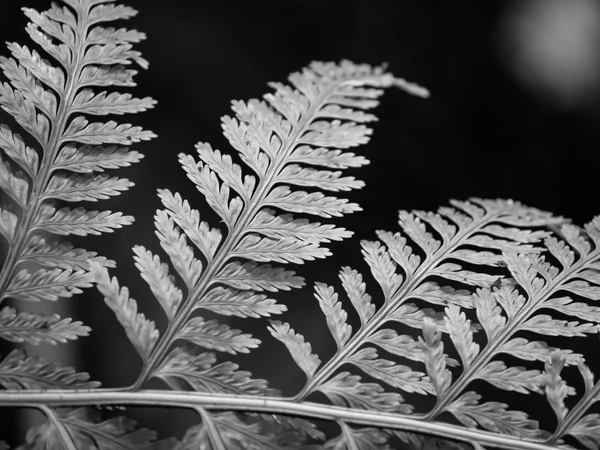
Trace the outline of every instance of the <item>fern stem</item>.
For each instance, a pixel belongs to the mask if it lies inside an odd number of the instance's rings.
[[[575,272],[589,260],[592,260],[600,254],[600,247],[583,258],[582,258],[570,267],[568,271],[563,272],[553,280],[554,284],[547,283],[542,290],[538,293],[539,299],[535,302],[531,301],[526,303],[513,322],[505,326],[494,340],[493,342],[489,342],[470,367],[460,375],[443,397],[427,415],[425,420],[432,420],[443,411],[454,398],[463,391],[472,380],[472,375],[475,374],[497,354],[498,348],[502,345],[517,331],[519,326],[555,292],[559,289],[561,284],[565,282]],[[531,299],[531,294],[527,293],[530,301]]]
[[[33,188],[29,198],[33,200],[24,212],[13,243],[9,248],[8,254],[0,274],[0,303],[2,302],[9,281],[11,280],[26,241],[30,236],[31,223],[38,213],[43,201],[41,194],[45,189],[52,173],[50,169],[58,153],[61,137],[65,131],[70,114],[68,110],[74,100],[75,90],[75,81],[79,78],[81,69],[81,62],[83,55],[85,37],[87,33],[86,14],[77,9],[79,30],[74,36],[76,49],[74,57],[73,70],[65,70],[66,86],[64,93],[56,92],[60,99],[56,115],[56,122],[52,124],[51,131],[46,148],[42,148],[42,159],[37,178],[33,180]]]
[[[251,200],[245,211],[241,213],[238,220],[231,231],[226,237],[215,259],[207,265],[206,269],[200,281],[188,295],[182,307],[175,316],[172,326],[169,326],[148,359],[135,383],[129,388],[133,391],[138,390],[151,374],[157,364],[167,351],[172,342],[177,331],[181,329],[196,305],[197,301],[192,300],[201,298],[212,285],[214,276],[221,270],[223,266],[231,257],[231,252],[239,243],[247,231],[246,227],[260,209],[264,206],[263,202],[285,164],[289,155],[297,144],[297,140],[305,131],[305,127],[310,124],[315,114],[326,101],[329,95],[340,86],[353,80],[344,80],[339,83],[334,84],[327,90],[323,92],[321,98],[312,105],[310,110],[290,135],[287,145],[277,154],[277,159],[273,166],[273,170],[269,170],[267,176],[261,179]]]
[[[289,415],[311,419],[332,420],[339,420],[359,425],[400,430],[417,433],[423,433],[448,439],[454,439],[471,443],[476,442],[487,447],[511,448],[517,450],[548,450],[556,448],[537,441],[524,440],[517,437],[503,435],[477,430],[472,430],[449,424],[427,422],[400,415],[332,406],[309,402],[296,403],[278,398],[204,393],[182,391],[142,390],[135,392],[123,392],[88,390],[5,390],[0,392],[0,403],[4,406],[34,407],[38,408],[42,405],[61,407],[101,405],[136,405],[166,407],[195,408],[201,407],[206,410],[226,410]]]
[[[350,355],[366,342],[367,338],[383,323],[393,310],[400,305],[402,300],[407,298],[407,294],[411,292],[422,280],[422,277],[429,276],[429,269],[435,264],[439,263],[441,258],[431,258],[431,261],[425,261],[414,273],[411,280],[406,282],[404,286],[393,294],[389,300],[385,302],[384,306],[378,310],[366,326],[360,329],[351,339],[342,350],[338,352],[320,368],[317,374],[310,380],[308,380],[303,389],[297,394],[289,399],[295,401],[302,401],[312,393],[314,388],[329,377],[339,366]],[[462,244],[465,236],[476,231],[496,219],[498,215],[491,215],[485,221],[474,221],[471,227],[465,228],[462,233],[459,233],[452,238],[455,244],[445,245],[444,253],[449,253]],[[441,247],[438,252],[442,251]]]

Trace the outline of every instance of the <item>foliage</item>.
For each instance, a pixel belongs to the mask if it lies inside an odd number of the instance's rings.
[[[0,277],[0,301],[13,301],[0,310],[0,337],[12,343],[62,343],[87,335],[91,328],[70,319],[19,310],[24,301],[46,301],[73,296],[95,283],[144,364],[135,383],[123,389],[104,389],[88,375],[15,349],[0,361],[0,405],[38,408],[47,420],[29,430],[21,449],[385,449],[401,443],[416,448],[464,448],[467,441],[478,447],[600,449],[600,417],[594,410],[600,388],[576,338],[598,333],[600,310],[592,301],[600,299],[600,216],[581,228],[564,219],[510,200],[469,199],[432,212],[399,212],[400,232],[377,231],[377,240],[361,242],[363,257],[379,289],[367,288],[368,276],[346,266],[338,273],[342,290],[319,281],[313,292],[337,349],[325,362],[290,324],[270,318],[287,310],[273,298],[275,293],[304,287],[304,279],[284,265],[301,264],[331,255],[324,244],[349,238],[353,233],[329,221],[361,209],[339,193],[361,188],[363,183],[342,171],[367,165],[366,158],[346,150],[369,142],[371,113],[385,87],[395,86],[425,98],[428,91],[369,65],[316,63],[289,77],[290,85],[271,83],[274,92],[256,100],[232,102],[233,116],[221,119],[224,135],[236,152],[229,154],[200,142],[195,155],[179,154],[181,168],[222,222],[212,225],[178,193],[161,188],[158,195],[164,207],[155,214],[156,235],[168,260],[140,245],[133,247],[136,266],[165,315],[167,328],[160,330],[108,269],[116,263],[63,241],[58,236],[100,234],[131,223],[134,218],[117,213],[65,207],[61,203],[104,200],[131,187],[131,181],[96,173],[137,163],[143,156],[126,146],[155,136],[139,127],[115,122],[90,123],[87,116],[138,113],[154,106],[154,100],[91,88],[134,86],[131,62],[146,68],[148,63],[131,46],[144,38],[141,32],[98,25],[135,16],[135,10],[106,0],[66,0],[42,13],[24,9],[31,22],[26,30],[45,55],[15,43],[7,45],[13,58],[0,58],[0,65],[8,82],[0,84],[0,105],[29,136],[25,138],[0,125],[0,187],[6,195],[0,210],[0,231],[7,245]],[[263,320],[273,338],[289,350],[289,362],[306,376],[304,387],[290,399],[232,361],[232,355],[251,353],[262,341],[219,320],[223,316]],[[161,438],[122,415],[107,417],[98,409],[112,405],[147,405],[192,408],[200,419],[181,439]],[[549,405],[555,416],[554,424],[544,424],[522,400],[534,397],[528,404]],[[337,423],[337,436],[319,429],[319,418]],[[151,379],[162,380],[171,390],[143,389]],[[568,384],[578,375],[583,394]]]

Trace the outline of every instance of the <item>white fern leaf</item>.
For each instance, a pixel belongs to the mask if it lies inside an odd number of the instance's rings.
[[[156,441],[157,433],[151,430],[142,428],[136,429],[136,421],[122,416],[115,417],[100,422],[99,412],[91,408],[80,408],[69,410],[52,410],[44,407],[44,412],[48,416],[48,420],[42,424],[30,429],[26,437],[27,442],[21,450],[48,450],[60,448],[96,448],[100,450],[171,450],[179,442],[172,438]]]
[[[93,146],[85,145],[80,147],[76,147],[72,145],[65,145],[57,157],[53,165],[53,170],[65,170],[82,173],[101,172],[107,169],[115,169],[121,167],[127,167],[140,161],[143,157],[141,153],[127,149],[126,147],[110,146],[106,147],[102,146]]]
[[[402,284],[404,280],[402,276],[396,273],[396,264],[391,258],[384,247],[379,242],[361,241],[363,255],[370,268],[373,275],[380,285],[384,294],[384,298],[386,302],[396,291]]]
[[[13,86],[18,90],[23,97],[40,111],[50,118],[56,117],[58,103],[56,96],[53,91],[45,89],[40,83],[38,83],[36,78],[14,60],[0,57],[0,67]],[[8,85],[3,88],[8,90]]]
[[[566,383],[561,377],[560,374],[565,364],[565,360],[561,358],[559,353],[554,353],[550,359],[546,361],[545,367],[546,371],[545,378],[545,391],[547,399],[555,413],[558,421],[559,428],[562,424],[569,411],[564,402],[568,395],[573,395],[575,392],[570,389]]]
[[[9,244],[13,244],[19,220],[17,215],[6,209],[0,208],[0,233],[5,237]]]
[[[52,206],[47,205],[41,208],[39,213],[33,223],[32,230],[39,231],[45,231],[60,235],[67,235],[72,234],[82,236],[90,234],[98,235],[102,233],[110,233],[115,229],[133,223],[133,216],[123,216],[121,212],[115,213],[108,211],[87,211],[82,207],[78,207],[73,209],[65,207],[58,210]]]
[[[91,271],[95,279],[99,291],[103,294],[105,302],[114,312],[118,321],[123,327],[128,338],[140,355],[143,361],[146,361],[158,339],[159,333],[155,326],[154,322],[147,320],[143,313],[137,313],[137,302],[129,297],[129,291],[126,287],[120,288],[117,279],[113,277],[111,280],[106,269],[100,265],[92,262],[90,263]]]
[[[326,196],[320,192],[309,193],[304,191],[291,191],[289,187],[285,186],[280,186],[273,189],[269,195],[265,198],[265,205],[276,207],[292,212],[311,214],[329,218],[333,216],[340,217],[345,214],[356,212],[362,210],[356,203],[349,203],[347,199],[341,199],[334,197]]]
[[[26,145],[20,135],[12,133],[10,129],[5,124],[0,124],[0,148],[32,178],[34,178],[38,172],[39,162],[39,158],[37,152]]]
[[[346,323],[347,319],[347,313],[343,310],[341,302],[338,301],[338,297],[333,288],[322,283],[315,283],[315,296],[319,302],[321,308],[326,317],[328,327],[336,343],[338,350],[342,349],[350,338],[352,334],[352,328]]]
[[[111,121],[104,123],[95,122],[91,123],[83,116],[77,116],[70,124],[65,133],[62,139],[63,142],[70,141],[91,145],[108,144],[112,144],[127,145],[156,137],[154,133],[144,130],[140,127],[129,124],[119,124],[115,121]]]
[[[317,390],[321,392],[327,396],[334,405],[361,409],[395,413],[410,414],[413,410],[412,406],[405,403],[403,398],[399,393],[385,392],[382,386],[376,383],[362,383],[360,377],[344,371],[336,375],[329,380],[318,386]]]
[[[316,170],[311,168],[304,168],[296,164],[290,164],[284,168],[277,178],[280,181],[291,185],[317,187],[316,188],[335,192],[340,191],[349,191],[353,189],[359,189],[364,187],[364,182],[357,180],[353,177],[342,177],[342,171],[331,172],[333,171]]]
[[[30,301],[55,301],[62,297],[69,297],[82,292],[81,288],[87,288],[92,286],[90,274],[84,271],[79,271],[75,272],[70,269],[65,270],[57,268],[48,270],[44,269],[40,269],[33,273],[29,272],[27,269],[23,269],[13,276],[10,282],[0,297],[0,300],[11,298]]]
[[[568,364],[575,364],[581,359],[581,355],[573,353],[573,351],[568,349],[559,349],[549,346],[545,341],[529,341],[524,338],[513,338],[498,348],[498,353],[503,353],[515,356],[520,359],[528,361],[540,361],[545,362],[553,353],[558,352],[562,358],[566,360]]]
[[[26,312],[18,312],[16,308],[8,306],[0,309],[0,338],[4,339],[11,342],[20,343],[25,342],[32,345],[38,345],[43,342],[55,345],[59,342],[65,343],[69,340],[75,340],[82,336],[88,336],[90,328],[77,321],[73,322],[71,318],[60,319],[58,315],[47,316]]]
[[[157,300],[165,312],[169,320],[172,321],[181,303],[183,295],[180,289],[176,287],[173,277],[169,273],[169,267],[166,263],[161,263],[160,258],[141,246],[134,246],[133,250],[136,256],[135,257],[136,266],[140,272],[141,277],[147,282]]]
[[[248,231],[254,232],[273,239],[296,239],[304,241],[321,243],[322,242],[339,241],[351,237],[353,233],[343,228],[338,228],[332,225],[315,222],[311,222],[306,219],[296,219],[290,214],[285,214],[277,215],[275,211],[269,208],[264,208],[253,218],[248,227]]]
[[[445,394],[452,382],[452,376],[450,372],[446,367],[446,363],[445,356],[443,352],[444,346],[441,340],[442,333],[437,329],[434,322],[430,318],[425,318],[423,322],[423,338],[419,337],[419,342],[430,382],[438,397],[443,398]]]
[[[391,450],[387,444],[388,438],[385,432],[375,428],[366,428],[354,429],[342,422],[337,422],[341,428],[341,434],[337,437],[326,442],[324,449],[329,450]]]
[[[240,242],[234,253],[232,253],[232,257],[249,258],[259,262],[266,262],[273,261],[281,263],[292,263],[301,264],[305,261],[324,258],[330,255],[329,249],[319,247],[318,243],[307,241],[299,241],[295,239],[278,239],[262,238],[256,235],[246,235]]]
[[[184,339],[197,345],[203,347],[233,354],[238,353],[249,353],[251,348],[257,348],[260,343],[260,340],[253,338],[248,334],[242,334],[241,330],[231,329],[227,324],[220,324],[214,320],[206,321],[200,317],[194,317],[187,322],[176,334],[176,339]]]
[[[166,212],[158,210],[155,219],[156,234],[159,238],[161,246],[169,256],[174,267],[181,277],[188,288],[192,288],[197,282],[202,272],[202,265],[201,261],[195,258],[192,248],[187,244],[185,236],[180,234],[173,221]]]
[[[233,197],[230,201],[229,196],[230,189],[227,183],[221,184],[215,172],[207,166],[200,163],[196,164],[193,158],[189,155],[179,154],[179,161],[186,172],[189,179],[195,183],[198,189],[205,197],[208,203],[223,219],[230,229],[233,227],[243,208],[243,201],[238,197]]]
[[[114,92],[108,93],[104,91],[96,95],[91,89],[82,89],[76,96],[73,102],[73,108],[74,112],[98,115],[104,115],[113,114],[118,115],[136,113],[145,111],[155,105],[156,101],[148,97],[144,98],[133,98],[131,94]]]
[[[480,349],[479,345],[473,341],[473,333],[470,320],[467,320],[465,314],[461,312],[459,307],[451,303],[445,310],[446,314],[445,321],[447,331],[461,359],[464,368],[467,370],[479,353]]]
[[[235,261],[223,267],[221,271],[215,276],[215,281],[240,290],[268,291],[275,292],[279,290],[289,290],[293,288],[298,288],[303,286],[304,282],[302,278],[294,274],[296,272],[274,267],[269,264],[258,264],[251,261],[243,263]]]
[[[169,215],[172,219],[185,233],[190,240],[203,254],[208,260],[212,260],[217,249],[222,239],[221,230],[209,227],[208,223],[200,221],[200,216],[198,211],[191,208],[187,200],[183,200],[177,192],[174,196],[169,190],[159,190],[159,197],[166,208]]]
[[[249,395],[277,395],[277,391],[268,388],[268,384],[265,380],[257,379],[252,379],[249,372],[238,370],[238,365],[231,362],[216,364],[217,360],[214,353],[195,353],[189,349],[179,347],[172,350],[158,368],[150,376],[160,378],[173,389],[188,390],[188,386],[196,391],[203,392]]]
[[[270,320],[270,327],[267,328],[273,336],[284,344],[288,349],[292,357],[296,363],[305,373],[308,379],[311,379],[313,375],[321,363],[319,358],[312,353],[311,345],[305,342],[303,336],[297,333],[286,323]]]
[[[88,381],[90,376],[86,373],[77,373],[72,367],[63,367],[55,363],[43,361],[42,359],[34,357],[28,357],[23,350],[15,349],[0,362],[0,384],[6,389],[92,389],[100,386],[100,382]]]
[[[361,274],[349,267],[343,267],[340,272],[339,277],[346,293],[352,304],[358,313],[361,321],[361,326],[363,327],[368,323],[375,313],[376,309],[375,305],[371,301],[371,296],[366,293],[366,287]]]
[[[217,286],[195,303],[194,309],[202,309],[212,311],[219,314],[227,316],[250,317],[254,318],[263,317],[269,317],[274,314],[280,314],[287,310],[287,306],[278,304],[274,300],[269,298],[265,295],[256,293],[252,291],[245,291]]]
[[[21,209],[25,209],[28,203],[29,185],[25,178],[23,177],[24,173],[21,171],[14,173],[9,165],[0,157],[0,188],[13,200],[14,200]]]
[[[297,147],[291,155],[291,161],[301,163],[338,169],[354,168],[361,167],[370,163],[365,157],[349,152],[342,152],[341,150],[324,148],[315,148],[305,145]]]
[[[44,200],[49,199],[55,199],[73,202],[86,201],[96,201],[100,199],[107,199],[113,196],[120,195],[120,192],[128,190],[134,184],[127,179],[115,177],[109,177],[105,174],[95,175],[87,174],[81,175],[77,174],[73,174],[68,176],[56,175],[52,177],[46,190],[42,197]]]
[[[348,362],[359,368],[369,375],[384,382],[392,387],[399,388],[407,392],[414,392],[422,394],[429,392],[433,392],[433,388],[422,372],[412,370],[410,367],[396,364],[392,361],[385,359],[379,358],[376,348],[370,347],[366,347],[359,350],[347,359]]]
[[[448,408],[466,427],[473,428],[479,425],[488,430],[503,434],[532,439],[546,437],[547,433],[539,429],[538,422],[528,418],[527,414],[521,411],[509,410],[507,404],[496,402],[479,403],[481,396],[472,391],[468,391],[451,404]]]
[[[184,437],[181,445],[175,450],[194,450],[200,448],[208,450],[245,450],[249,449],[282,450],[290,447],[283,447],[272,437],[261,434],[261,427],[258,423],[250,424],[245,422],[233,412],[213,413],[202,411],[201,416],[203,421],[201,425],[190,428]]]
[[[23,253],[19,259],[19,262],[33,262],[49,268],[57,267],[63,269],[71,269],[75,271],[88,270],[89,267],[88,260],[92,260],[108,268],[115,267],[115,262],[99,255],[95,252],[79,248],[75,248],[72,244],[44,238],[38,235],[32,237]]]
[[[231,156],[227,154],[223,154],[218,150],[213,150],[209,143],[198,143],[196,146],[197,153],[204,164],[211,168],[213,172],[217,174],[222,181],[237,192],[245,202],[248,202],[252,196],[256,185],[256,178],[249,175],[243,176],[241,167],[237,164],[233,163]]]
[[[487,366],[482,368],[477,377],[501,389],[508,391],[514,391],[526,394],[530,391],[534,392],[541,393],[540,385],[543,383],[543,376],[539,370],[527,370],[520,366],[507,367],[505,363],[498,360],[490,362]]]

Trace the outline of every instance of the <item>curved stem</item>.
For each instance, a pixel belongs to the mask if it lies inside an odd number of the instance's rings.
[[[38,408],[42,405],[53,406],[134,405],[189,408],[194,409],[200,407],[206,410],[224,410],[281,414],[318,420],[339,420],[353,424],[398,430],[414,433],[422,433],[442,438],[459,440],[469,443],[477,443],[485,447],[496,448],[509,448],[517,450],[555,450],[556,447],[547,445],[539,441],[524,440],[516,437],[469,429],[444,423],[428,422],[416,417],[338,407],[309,402],[296,403],[282,398],[201,393],[182,391],[142,390],[135,392],[125,392],[89,390],[29,390],[25,391],[8,390],[0,392],[0,405],[7,406],[34,407]]]

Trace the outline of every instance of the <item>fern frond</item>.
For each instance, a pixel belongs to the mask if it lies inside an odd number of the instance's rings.
[[[6,306],[0,310],[0,337],[8,341],[15,343],[21,343],[25,342],[32,345],[37,345],[43,342],[55,345],[59,342],[65,343],[69,340],[73,340],[77,339],[81,336],[88,336],[90,328],[77,321],[73,322],[71,318],[60,319],[58,315],[47,316],[26,312],[18,312],[16,308]]]
[[[96,91],[97,86],[123,85],[134,86],[132,79],[135,71],[123,67],[135,62],[144,67],[148,65],[130,45],[145,38],[142,33],[120,29],[96,27],[96,23],[130,17],[134,10],[91,0],[80,1],[68,0],[62,6],[58,4],[41,13],[29,8],[23,9],[30,21],[26,28],[30,38],[51,60],[44,59],[37,50],[14,43],[7,44],[12,57],[0,57],[0,66],[6,81],[0,81],[0,105],[33,140],[33,148],[25,144],[25,140],[6,125],[0,125],[0,189],[6,193],[9,203],[2,208],[1,233],[8,241],[8,254],[4,256],[0,282],[0,299],[54,300],[81,292],[80,288],[89,287],[88,258],[112,268],[114,263],[66,243],[60,243],[44,234],[74,235],[100,234],[131,223],[133,218],[119,213],[88,211],[81,207],[73,209],[57,207],[57,201],[96,201],[117,195],[134,185],[129,180],[92,173],[129,165],[140,160],[142,154],[106,144],[127,145],[154,137],[153,133],[131,125],[110,121],[106,123],[90,123],[88,118],[95,115],[136,113],[153,107],[155,102],[149,98],[137,99],[126,93]],[[49,270],[32,273],[22,265],[26,262],[40,264]]]
[[[24,450],[47,450],[59,448],[88,448],[130,450],[171,450],[179,443],[173,438],[156,441],[156,432],[146,429],[135,429],[136,421],[120,416],[103,421],[99,421],[99,412],[91,408],[80,408],[69,410],[51,410],[43,406],[42,411],[48,416],[46,422],[29,430],[26,436],[26,444],[20,448]]]
[[[155,215],[156,233],[175,270],[183,281],[185,289],[178,288],[166,265],[156,256],[139,247],[134,249],[137,267],[166,313],[169,323],[167,330],[148,354],[143,354],[144,368],[135,385],[136,389],[157,373],[175,339],[183,339],[198,346],[232,353],[246,352],[260,342],[248,335],[212,320],[189,316],[201,308],[225,316],[252,317],[270,316],[285,311],[285,307],[259,292],[285,290],[300,287],[305,283],[295,273],[271,263],[299,263],[329,256],[329,251],[321,244],[351,236],[348,230],[291,215],[298,213],[329,218],[360,210],[359,206],[343,198],[324,195],[320,190],[337,192],[362,187],[362,183],[338,172],[318,170],[304,165],[319,165],[338,168],[359,166],[367,160],[337,151],[367,142],[371,131],[365,124],[376,119],[360,110],[376,107],[381,88],[397,85],[411,92],[413,87],[378,68],[345,62],[339,65],[314,63],[302,72],[289,77],[294,88],[274,83],[275,94],[265,96],[266,101],[232,102],[236,118],[224,117],[222,124],[224,133],[247,168],[237,163],[232,156],[203,143],[196,146],[199,161],[189,155],[179,154],[179,160],[184,170],[217,214],[222,218],[225,229],[215,228],[202,219],[201,214],[177,193],[159,189],[159,197],[165,208]],[[290,344],[302,346],[283,325],[272,321],[271,332]],[[296,189],[305,185],[316,190],[310,193]]]
[[[439,332],[449,333],[455,342],[464,365],[469,366],[477,354],[477,345],[471,336],[480,326],[469,322],[458,311],[457,307],[474,308],[471,293],[466,289],[456,289],[451,286],[440,287],[437,280],[462,283],[467,286],[492,286],[499,277],[486,272],[483,268],[491,266],[506,267],[500,250],[520,248],[533,258],[541,251],[538,243],[551,232],[540,230],[533,232],[523,227],[560,224],[565,220],[510,201],[473,200],[469,202],[454,202],[455,208],[441,208],[437,214],[420,212],[400,212],[400,223],[404,233],[377,232],[382,242],[362,241],[363,255],[383,293],[383,306],[377,311],[365,289],[362,276],[355,270],[344,268],[340,275],[343,286],[361,320],[361,328],[351,337],[351,331],[339,309],[333,314],[331,305],[324,309],[328,323],[338,345],[338,351],[331,360],[323,364],[296,398],[303,398],[315,391],[343,364],[349,363],[371,376],[393,387],[409,392],[440,395],[449,388],[450,373],[446,367],[458,366],[458,361],[443,355]],[[393,355],[425,363],[427,374],[378,356],[377,347]],[[423,328],[427,331],[425,343],[419,344],[411,334],[399,334],[393,328],[385,327],[386,323],[399,323],[415,328]],[[413,298],[434,304],[451,305],[448,310],[453,320],[430,308],[422,308],[411,302]],[[323,300],[324,286],[316,284],[316,295],[322,307],[328,305]],[[455,261],[463,261],[482,267],[481,271],[466,269]],[[413,251],[412,245],[417,245],[424,257]],[[338,296],[328,287],[328,296]],[[335,318],[337,325],[333,328],[331,323]],[[342,328],[344,339],[339,338]]]
[[[93,381],[88,381],[90,376],[86,373],[76,373],[74,368],[68,367],[62,367],[54,363],[49,363],[44,361],[39,358],[27,357],[24,351],[15,349],[0,362],[0,384],[6,389],[90,389],[99,387],[101,383]]]

